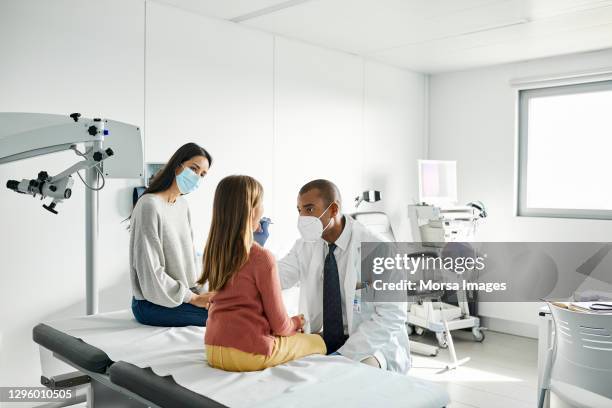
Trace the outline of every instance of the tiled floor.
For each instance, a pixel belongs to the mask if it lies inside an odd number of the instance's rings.
[[[483,343],[474,342],[470,332],[458,332],[453,334],[458,359],[470,357],[470,361],[455,370],[439,373],[441,368],[450,360],[448,350],[441,349],[437,357],[424,357],[413,354],[413,367],[411,375],[437,382],[445,386],[451,397],[451,404],[448,408],[491,408],[532,408],[536,406],[537,398],[537,340],[494,332],[487,332]],[[434,336],[426,334],[422,336],[411,336],[411,340],[432,344],[436,344]]]

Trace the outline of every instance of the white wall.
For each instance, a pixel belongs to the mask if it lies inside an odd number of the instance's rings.
[[[567,73],[609,67],[612,62],[612,50],[608,50],[491,67],[461,72],[434,75],[430,77],[429,110],[429,150],[431,159],[458,160],[458,188],[460,201],[482,200],[487,207],[489,216],[478,232],[478,241],[567,241],[609,241],[612,234],[612,222],[603,220],[589,220],[519,217],[515,216],[515,132],[516,90],[510,86],[509,81],[516,78]],[[482,304],[481,313],[485,316],[532,324],[536,321],[535,305]]]
[[[147,17],[146,126],[147,132],[146,161],[166,162],[178,147],[187,142],[196,142],[208,150],[213,157],[213,165],[201,188],[188,197],[191,206],[198,248],[203,248],[210,220],[214,191],[219,180],[228,174],[248,174],[258,179],[266,187],[265,206],[272,207],[273,109],[273,37],[259,32],[241,28],[235,24],[207,18],[166,5],[147,2]]]
[[[425,77],[346,54],[318,48],[266,34],[223,21],[206,18],[151,1],[135,0],[7,0],[0,2],[0,111],[22,111],[97,115],[145,126],[145,161],[164,161],[182,144],[192,140],[208,148],[216,160],[201,190],[189,197],[199,246],[203,245],[209,221],[214,189],[219,179],[228,174],[245,173],[260,179],[266,190],[266,214],[274,219],[269,248],[282,255],[297,235],[295,201],[299,187],[310,178],[325,177],[336,181],[344,194],[346,210],[352,210],[354,195],[368,188],[382,189],[384,204],[362,208],[385,208],[391,215],[398,236],[406,237],[405,203],[416,195],[415,160],[424,152],[424,114]],[[31,328],[42,320],[84,313],[84,218],[83,189],[77,180],[74,197],[63,204],[57,217],[40,208],[40,202],[6,191],[0,198],[1,259],[0,282],[0,385],[37,385],[39,374],[38,349],[31,340]],[[111,180],[101,194],[101,246],[104,252],[100,279],[102,312],[128,307],[130,294],[127,259],[128,235],[120,221],[129,215],[132,181]],[[39,170],[60,171],[76,158],[65,153],[0,166],[0,180],[34,176]]]
[[[397,241],[412,241],[410,226],[407,217],[407,205],[418,201],[418,181],[417,160],[426,157],[426,139],[419,136],[426,134],[426,117],[427,83],[421,74],[411,73],[381,64],[367,61],[364,66],[364,137],[363,188],[383,191],[382,202],[375,204],[362,204],[364,210],[383,210],[389,215]]]
[[[330,179],[336,183],[344,197],[344,208],[351,208],[351,200],[362,188],[361,168],[363,163],[362,149],[362,101],[363,63],[360,58],[283,39],[277,37],[275,45],[275,107],[274,158],[276,191],[273,220],[278,223],[274,227],[274,231],[284,238],[283,242],[275,241],[282,253],[288,251],[297,235],[296,225],[297,215],[297,197],[300,187],[310,180],[321,178]]]

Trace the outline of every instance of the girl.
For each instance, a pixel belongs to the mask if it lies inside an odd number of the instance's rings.
[[[303,315],[289,318],[282,300],[280,283],[274,258],[270,251],[253,242],[253,232],[259,228],[259,221],[263,213],[263,189],[259,182],[248,176],[230,176],[223,179],[216,188],[211,226],[204,252],[203,274],[198,283],[208,282],[209,289],[217,292],[211,307],[205,337],[208,362],[213,367],[231,371],[257,371],[312,354],[326,354],[325,344],[320,335],[298,333],[304,325]]]
[[[212,164],[212,158],[206,150],[194,143],[188,143],[179,148],[164,167],[153,179],[150,184],[136,204],[130,219],[130,271],[133,295],[132,310],[136,320],[143,324],[158,326],[185,326],[190,325],[205,326],[208,315],[207,308],[213,293],[199,293],[195,287],[197,276],[192,228],[190,214],[186,200],[180,196],[195,191]]]

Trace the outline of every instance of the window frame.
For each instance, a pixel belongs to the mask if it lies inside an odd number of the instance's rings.
[[[612,91],[612,80],[602,80],[598,81],[545,87],[518,89],[518,112],[517,125],[518,129],[517,182],[516,186],[517,190],[516,215],[522,217],[568,218],[577,219],[599,219],[608,220],[612,219],[612,210],[548,208],[541,208],[527,207],[527,182],[528,144],[528,131],[529,119],[528,114],[529,100],[535,97],[578,94],[583,93],[606,91]]]

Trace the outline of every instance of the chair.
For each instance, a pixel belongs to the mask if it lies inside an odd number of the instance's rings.
[[[555,332],[553,345],[548,351],[540,393],[539,404],[540,408],[544,406],[547,392],[554,392],[556,396],[566,403],[576,407],[593,408],[612,407],[612,314],[592,313],[579,312],[560,307],[549,303],[555,326]]]
[[[386,213],[382,212],[359,212],[351,214],[351,217],[358,221],[372,231],[390,242],[395,242],[395,237],[390,222]]]

